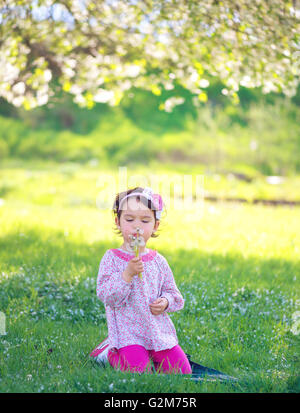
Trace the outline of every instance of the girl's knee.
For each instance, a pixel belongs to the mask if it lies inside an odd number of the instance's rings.
[[[143,348],[137,348],[141,346],[130,346],[119,349],[114,353],[108,355],[108,359],[112,367],[119,369],[124,372],[141,373],[146,372],[151,373],[151,369],[150,360],[146,351],[147,350],[143,351]]]
[[[167,358],[166,362],[162,366],[165,373],[182,374],[192,374],[192,370],[190,364],[188,360],[181,357],[179,357],[179,358],[170,362],[168,358]]]
[[[189,361],[187,357],[179,345],[178,345],[170,349],[166,350],[156,353],[156,367],[157,371],[161,371],[165,373],[171,373],[192,374],[192,370]]]
[[[178,344],[174,349],[175,353],[175,357],[178,361],[178,367],[179,367],[182,374],[192,374],[192,371],[190,363],[186,355],[182,349]]]

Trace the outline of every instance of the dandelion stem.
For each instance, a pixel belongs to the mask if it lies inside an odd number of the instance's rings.
[[[135,247],[135,253],[136,257],[139,257],[139,247],[137,244]],[[140,278],[141,280],[142,278],[142,273],[139,273],[138,275]]]

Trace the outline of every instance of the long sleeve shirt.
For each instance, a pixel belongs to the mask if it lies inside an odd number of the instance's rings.
[[[156,251],[150,249],[140,255],[144,268],[141,279],[136,275],[129,284],[121,276],[133,256],[135,255],[120,249],[110,249],[106,251],[100,262],[97,280],[97,296],[105,305],[108,329],[108,335],[110,347],[119,348],[131,345],[141,345],[148,350],[160,351],[171,348],[178,344],[177,334],[173,323],[168,313],[177,311],[183,308],[184,300],[176,285],[172,271],[165,257]],[[153,315],[148,305],[160,297],[167,298],[169,305],[161,315]]]

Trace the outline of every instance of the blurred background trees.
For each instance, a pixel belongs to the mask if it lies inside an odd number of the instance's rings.
[[[258,172],[268,175],[288,175],[299,173],[300,122],[299,109],[299,11],[296,1],[213,1],[171,0],[167,1],[105,0],[95,2],[88,0],[1,0],[0,6],[0,158],[49,159],[57,161],[98,162],[99,166],[158,162],[162,164],[179,165],[218,171],[229,170],[250,176]]]

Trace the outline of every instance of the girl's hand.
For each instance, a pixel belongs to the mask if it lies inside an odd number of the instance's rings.
[[[150,310],[153,315],[159,315],[163,313],[168,306],[169,304],[168,300],[164,297],[160,297],[151,304],[148,306],[150,306]]]
[[[143,272],[144,268],[143,267],[143,263],[140,257],[135,257],[129,261],[127,266],[124,272],[126,278],[130,278],[130,279],[134,276],[142,272]]]

